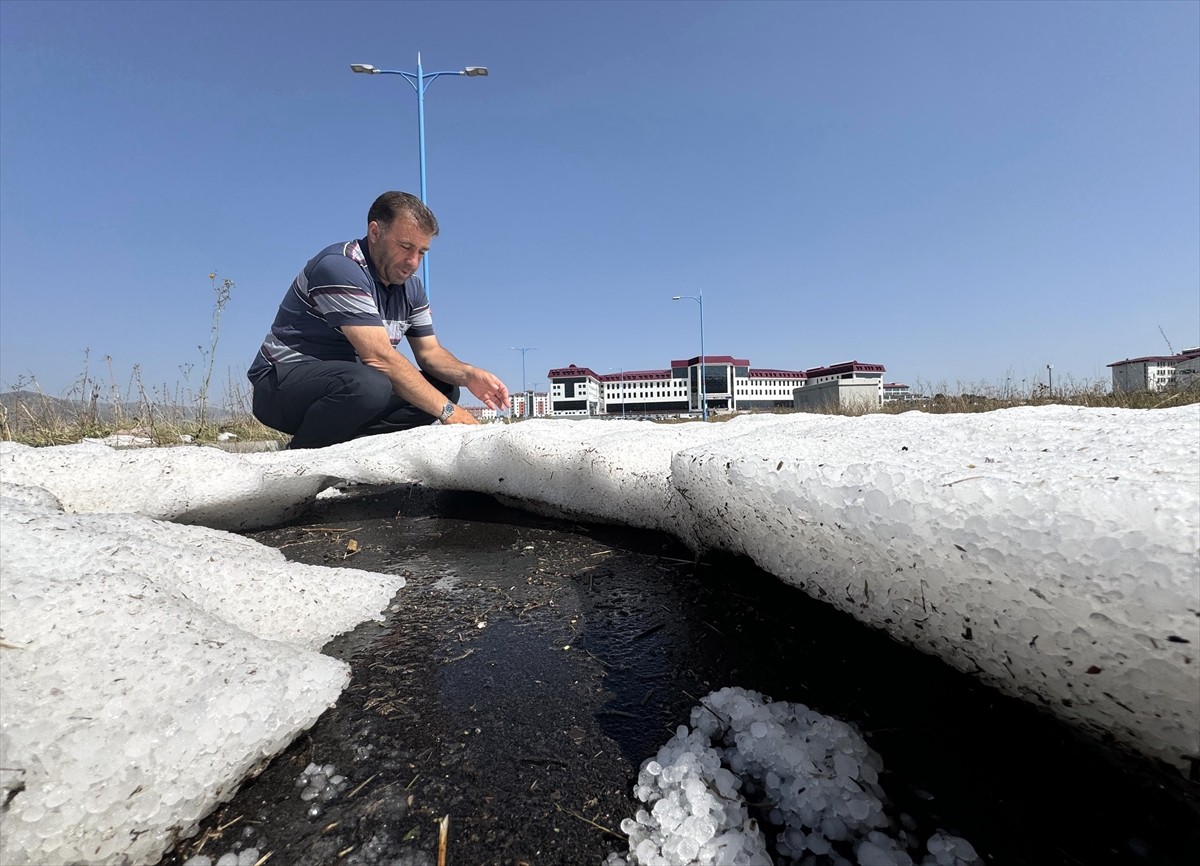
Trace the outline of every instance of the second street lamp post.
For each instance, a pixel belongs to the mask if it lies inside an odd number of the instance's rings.
[[[624,420],[626,417],[626,406],[624,380],[624,372],[623,367],[619,368],[610,368],[610,372],[615,369],[620,375],[618,383],[618,392],[622,410],[621,415]]]
[[[539,385],[543,383],[539,380],[535,380],[531,385],[531,388],[528,394],[527,400],[531,406],[529,416],[534,418],[538,417],[536,410],[536,396]]]
[[[526,365],[525,363],[527,351],[537,350],[538,347],[510,347],[511,350],[522,352],[522,392],[526,405],[523,417],[530,417],[529,406],[530,399],[526,387]]]
[[[444,75],[466,76],[470,77],[485,76],[489,75],[487,67],[465,67],[460,70],[441,71],[428,73],[423,71],[420,54],[418,52],[416,73],[398,70],[380,69],[368,64],[351,63],[352,72],[364,74],[391,74],[403,76],[416,91],[418,104],[419,170],[420,196],[422,202],[427,203],[424,110],[424,93],[433,80]],[[427,293],[430,293],[427,255],[422,261],[422,276]]]
[[[703,422],[708,420],[708,411],[706,395],[705,373],[704,324],[704,309],[702,291],[698,296],[673,296],[672,300],[692,299],[698,302],[700,311],[700,343],[699,376],[701,412]]]

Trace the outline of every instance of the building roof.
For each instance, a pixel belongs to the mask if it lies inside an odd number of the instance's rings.
[[[808,377],[831,375],[854,372],[874,372],[881,373],[886,372],[885,367],[880,364],[862,363],[855,360],[853,361],[841,362],[825,367],[812,368],[806,371]]]
[[[1111,363],[1106,366],[1110,368],[1127,364],[1142,363],[1178,363],[1195,358],[1200,357],[1200,347],[1193,349],[1187,349],[1180,353],[1173,355],[1164,355],[1147,356],[1123,360]]]
[[[619,371],[611,373],[607,373],[598,377],[602,381],[608,382],[615,381],[637,381],[649,379],[658,379],[671,378],[671,370],[663,369],[657,370],[631,371]]]
[[[596,373],[589,368],[585,367],[580,367],[572,364],[564,368],[557,368],[549,370],[547,374],[548,378],[560,378],[584,376],[599,379]]]
[[[767,377],[774,378],[793,378],[802,379],[807,377],[806,371],[798,371],[767,369],[752,369],[748,371],[749,378],[763,378]]]
[[[749,367],[750,363],[748,359],[736,359],[731,356],[704,355],[703,358],[705,364],[729,364],[735,366],[742,366]],[[672,369],[699,365],[701,362],[701,356],[695,356],[689,359],[675,360],[670,361]]]

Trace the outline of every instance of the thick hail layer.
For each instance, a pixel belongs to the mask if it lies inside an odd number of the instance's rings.
[[[0,442],[2,594],[0,628],[5,647],[0,768],[9,808],[4,814],[2,862],[113,862],[114,851],[145,863],[334,700],[347,675],[340,664],[311,652],[328,637],[380,612],[400,582],[394,577],[286,564],[278,554],[223,531],[275,524],[301,511],[333,478],[487,492],[536,510],[663,530],[701,550],[719,548],[744,554],[781,579],[1008,692],[1042,704],[1070,721],[1182,768],[1200,751],[1200,681],[1194,655],[1200,639],[1200,407],[1149,412],[1042,407],[968,416],[746,417],[722,424],[665,426],[615,422],[539,422],[477,428],[435,428],[361,440],[319,451],[237,455],[201,448],[118,451],[94,444],[37,450]]]

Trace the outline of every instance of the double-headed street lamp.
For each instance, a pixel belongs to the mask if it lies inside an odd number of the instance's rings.
[[[427,73],[423,71],[420,54],[418,52],[416,73],[398,70],[380,69],[368,64],[351,64],[352,71],[356,73],[369,74],[393,74],[403,76],[417,93],[418,113],[420,199],[427,204],[424,110],[424,93],[433,80],[444,75],[466,76],[472,77],[489,75],[487,67],[468,67],[458,70]],[[428,257],[423,258],[422,274],[427,293],[429,292]]]
[[[704,308],[702,291],[698,296],[673,296],[672,300],[676,301],[684,299],[696,300],[700,309],[700,364],[699,369],[701,412],[703,421],[708,421],[708,410],[706,397],[704,343]]]

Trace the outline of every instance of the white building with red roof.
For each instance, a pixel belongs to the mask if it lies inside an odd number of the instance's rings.
[[[796,393],[808,386],[816,374],[823,381],[848,380],[843,389],[852,383],[861,391],[864,382],[875,389],[875,405],[879,404],[883,365],[848,362],[852,367],[843,371],[840,364],[806,371],[751,367],[749,360],[730,356],[707,355],[671,361],[668,369],[628,370],[599,374],[589,368],[573,365],[549,370],[549,413],[555,416],[604,417],[657,416],[701,413],[701,394],[710,413],[756,410],[763,411],[796,407]]]
[[[1147,391],[1157,392],[1173,387],[1187,388],[1195,386],[1200,380],[1200,346],[1172,355],[1155,355],[1123,360],[1106,365],[1112,370],[1112,386],[1114,392]]]

